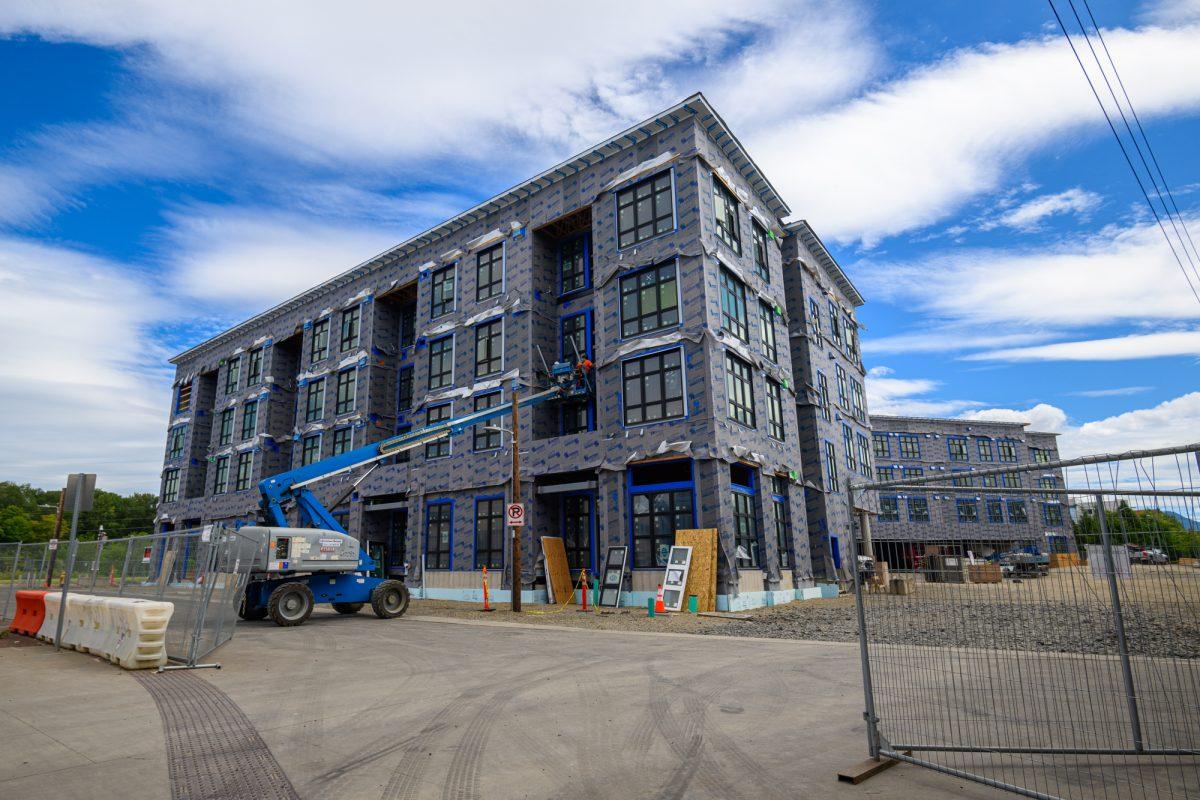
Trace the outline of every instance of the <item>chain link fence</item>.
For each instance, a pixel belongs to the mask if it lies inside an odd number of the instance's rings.
[[[69,543],[0,543],[0,620],[10,620],[15,610],[15,591],[23,589],[48,589],[59,592],[66,582],[70,593],[137,598],[171,602],[175,606],[167,631],[166,648],[169,659],[192,666],[233,636],[238,605],[247,582],[254,555],[262,543],[224,526],[208,526],[201,528],[119,539],[77,541],[72,552]]]
[[[855,580],[870,752],[1035,798],[1155,798],[1200,797],[1200,445],[855,486],[855,493],[878,492],[879,517],[860,512],[859,527],[874,564],[862,559]]]

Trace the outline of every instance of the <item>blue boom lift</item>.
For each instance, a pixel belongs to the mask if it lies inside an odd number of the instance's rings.
[[[368,465],[376,466],[385,459],[512,413],[512,404],[504,404],[411,431],[264,479],[259,483],[260,507],[265,525],[242,528],[243,534],[260,536],[263,546],[255,562],[239,612],[242,619],[257,620],[270,616],[280,626],[295,626],[309,619],[315,603],[329,603],[340,613],[355,614],[368,602],[379,618],[395,618],[405,613],[410,598],[404,582],[371,576],[378,565],[373,557],[345,531],[331,513],[308,488],[314,483]],[[574,364],[559,361],[547,369],[552,387],[518,399],[517,408],[532,407],[546,402],[584,396],[591,392],[589,377],[593,364],[582,358]],[[295,510],[300,527],[289,527],[287,512]],[[346,492],[351,492],[365,474]]]

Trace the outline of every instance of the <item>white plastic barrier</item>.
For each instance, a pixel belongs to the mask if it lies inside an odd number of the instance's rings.
[[[103,657],[127,669],[140,669],[157,667],[166,664],[166,633],[174,608],[173,603],[130,598],[117,598],[69,594],[63,621],[62,645]],[[39,639],[53,643],[57,632],[61,595],[49,592],[45,598],[47,616],[37,634]]]

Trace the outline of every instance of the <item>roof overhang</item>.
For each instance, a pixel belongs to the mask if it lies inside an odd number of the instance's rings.
[[[806,220],[798,220],[785,225],[785,230],[799,237],[810,252],[814,254],[822,267],[850,302],[856,307],[864,305],[865,300],[845,273],[833,258],[815,232]]]

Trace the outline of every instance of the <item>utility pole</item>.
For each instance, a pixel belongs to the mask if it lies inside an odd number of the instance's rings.
[[[56,513],[56,519],[52,538],[55,544],[55,549],[50,550],[50,555],[48,562],[45,583],[46,588],[51,588],[57,555],[57,544],[61,539],[61,533],[65,499],[66,495],[66,489],[61,490]]]
[[[70,495],[71,525],[67,556],[67,565],[61,590],[60,601],[55,640],[55,652],[61,651],[61,645],[65,618],[67,614],[67,599],[70,588],[73,569],[79,516],[82,511],[90,511],[92,507],[96,474],[69,474],[67,486],[63,493],[64,501]]]
[[[519,391],[514,387],[512,394],[512,409],[511,413],[512,425],[512,503],[521,503],[520,465],[519,454]],[[512,526],[511,567],[511,607],[513,612],[521,612],[521,563],[522,559],[521,548],[522,526]]]

